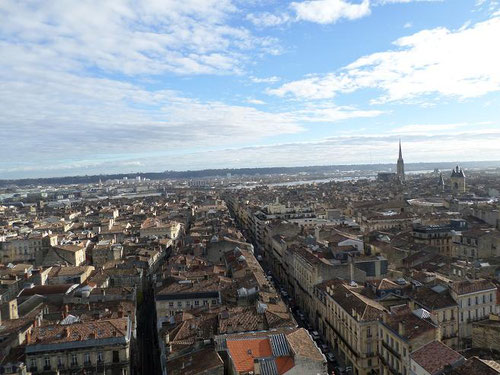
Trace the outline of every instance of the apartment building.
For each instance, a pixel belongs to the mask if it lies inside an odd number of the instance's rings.
[[[458,337],[459,327],[459,307],[457,303],[452,297],[448,287],[440,285],[430,287],[420,287],[412,297],[415,307],[419,307],[425,309],[431,314],[431,318],[436,325],[440,328],[441,340],[444,344],[454,349],[459,348],[459,341]]]
[[[61,324],[35,327],[28,338],[25,350],[28,369],[33,374],[57,373],[63,375],[73,374],[78,371],[84,371],[88,374],[125,375],[130,374],[130,358],[131,322],[129,318],[116,318],[112,319],[83,322],[76,322],[72,324]]]
[[[497,295],[497,287],[490,281],[483,279],[476,280],[468,280],[453,282],[450,286],[451,297],[457,302],[459,309],[459,331],[460,347],[466,347],[470,346],[472,334],[472,324],[473,322],[485,319],[492,313],[496,313]]]
[[[377,346],[378,334],[378,320],[382,318],[385,308],[375,301],[361,294],[363,288],[354,284],[350,285],[341,280],[331,280],[317,286],[316,290],[316,305],[321,316],[318,323],[323,334],[327,341],[340,355],[347,365],[351,366],[355,375],[368,375],[378,370]]]
[[[378,354],[380,361],[380,375],[387,375],[394,374],[411,375],[411,368],[410,353],[439,338],[439,331],[437,326],[432,321],[429,312],[423,309],[412,311],[407,305],[400,306],[392,308],[390,312],[383,314],[383,319],[379,322],[378,335],[379,339]]]

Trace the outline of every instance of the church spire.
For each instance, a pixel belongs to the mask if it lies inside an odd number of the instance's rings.
[[[399,139],[399,156],[397,162],[397,177],[398,179],[402,184],[405,180],[404,165],[404,161],[402,155],[401,139]]]

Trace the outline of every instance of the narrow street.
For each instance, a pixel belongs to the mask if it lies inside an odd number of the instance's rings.
[[[154,375],[161,374],[161,368],[159,360],[159,351],[156,328],[156,314],[153,291],[150,280],[146,285],[141,305],[138,309],[138,326],[137,335],[140,361],[138,374],[149,374]]]

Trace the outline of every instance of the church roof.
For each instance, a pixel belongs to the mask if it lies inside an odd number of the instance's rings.
[[[465,178],[465,175],[463,169],[459,168],[458,164],[455,169],[452,170],[451,178],[452,177],[458,177]]]

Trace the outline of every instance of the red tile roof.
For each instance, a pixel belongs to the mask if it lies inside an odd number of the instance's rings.
[[[464,359],[464,357],[454,350],[439,341],[432,341],[432,342],[422,347],[411,354],[412,361],[414,361],[430,374],[433,375],[438,373],[444,369],[448,365],[452,365]]]
[[[272,349],[268,338],[254,338],[256,339],[238,340],[227,340],[227,346],[235,367],[238,372],[249,372],[254,370],[254,358],[263,358],[272,356]]]

